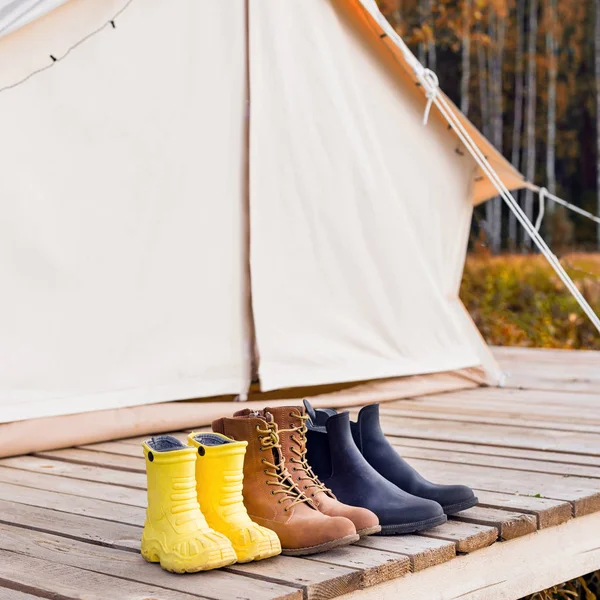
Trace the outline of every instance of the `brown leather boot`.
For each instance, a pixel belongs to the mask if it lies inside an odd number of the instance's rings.
[[[340,516],[345,517],[354,523],[357,533],[361,537],[380,532],[381,528],[377,515],[365,508],[351,506],[338,501],[333,493],[315,475],[307,461],[306,454],[306,420],[308,419],[303,406],[267,408],[265,410],[272,414],[278,427],[279,437],[287,467],[294,481],[298,486],[312,501],[322,513],[331,516]]]
[[[353,543],[359,539],[352,521],[339,516],[331,517],[319,512],[314,504],[296,485],[286,467],[279,440],[277,426],[271,414],[244,410],[229,418],[221,418],[212,423],[213,431],[240,441],[244,440],[248,442],[244,465],[243,498],[250,518],[260,525],[275,531],[280,540],[283,554],[299,556],[318,553],[337,547]]]

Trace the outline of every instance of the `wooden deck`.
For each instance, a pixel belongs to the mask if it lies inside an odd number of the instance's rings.
[[[454,516],[448,523],[419,535],[365,538],[357,545],[308,558],[283,557],[194,575],[176,576],[144,562],[138,552],[146,499],[144,464],[138,438],[0,460],[0,600],[29,600],[36,598],[102,600],[154,600],[310,598],[323,599],[336,597],[420,600],[451,599],[471,600],[518,599],[524,595],[600,568],[600,353],[541,350],[497,349],[493,350],[509,375],[505,389],[478,388],[387,403],[380,408],[385,429],[398,451],[426,476],[438,482],[462,482],[476,488],[481,505]]]

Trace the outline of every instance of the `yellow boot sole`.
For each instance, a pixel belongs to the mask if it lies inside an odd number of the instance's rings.
[[[191,573],[219,568],[233,564],[237,561],[237,556],[232,546],[214,544],[190,556],[185,556],[178,552],[165,550],[157,540],[152,540],[142,537],[141,552],[143,558],[147,561],[153,563],[159,563],[164,570],[175,573]],[[192,540],[182,544],[191,544],[197,540]]]
[[[261,560],[273,557],[281,554],[281,546],[278,538],[266,538],[268,539],[260,540],[252,544],[248,544],[243,546],[234,547],[237,557],[237,561],[240,563],[244,563]]]

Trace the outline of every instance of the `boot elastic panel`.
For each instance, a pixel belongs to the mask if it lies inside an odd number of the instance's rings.
[[[189,447],[173,436],[167,435],[162,436],[155,436],[145,442],[147,446],[156,452],[164,452],[180,450]]]
[[[324,427],[328,419],[332,416],[338,414],[336,410],[327,408],[323,409],[314,409],[308,400],[304,398],[303,402],[306,413],[309,417],[312,424],[316,427]]]

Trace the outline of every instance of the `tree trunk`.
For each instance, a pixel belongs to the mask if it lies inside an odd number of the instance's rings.
[[[486,137],[490,138],[489,125],[489,114],[488,81],[486,49],[482,41],[480,40],[477,48],[478,70],[479,84],[480,100],[481,122],[482,131]],[[481,26],[480,27],[481,34],[483,32]]]
[[[596,87],[597,115],[596,114],[597,128],[597,147],[598,151],[597,166],[597,214],[600,214],[600,0],[595,0],[595,9],[596,13],[595,17],[595,65]],[[597,228],[597,245],[600,250],[600,223]]]
[[[493,43],[491,54],[493,67],[491,75],[493,83],[490,103],[493,107],[492,128],[492,140],[497,149],[502,153],[503,147],[503,112],[504,108],[503,95],[502,69],[504,52],[506,21],[498,15],[490,22],[496,27],[492,27],[492,37]],[[492,248],[495,253],[501,251],[502,239],[502,201],[500,197],[496,197],[492,200],[493,212],[493,225]]]
[[[418,14],[420,26],[422,31],[425,24],[426,20],[427,7],[429,3],[429,0],[419,0],[418,7]],[[427,66],[427,48],[426,41],[424,40],[418,43],[418,60],[422,65]]]
[[[528,181],[533,182],[535,178],[536,156],[536,102],[537,98],[536,85],[537,34],[538,30],[538,0],[530,0],[529,25],[528,50],[527,79],[527,112],[526,135],[527,140],[526,155],[526,177]],[[525,213],[530,220],[533,220],[533,194],[532,190],[527,190],[525,194]],[[523,232],[524,238],[524,245],[526,249],[531,249],[531,239],[527,233]]]
[[[556,144],[556,111],[557,79],[557,53],[556,30],[557,6],[557,0],[548,0],[548,24],[546,36],[546,46],[549,66],[548,71],[548,120],[546,160],[547,182],[548,190],[555,195],[556,192],[556,172],[555,168]],[[551,202],[548,208],[551,212],[554,205]]]
[[[489,77],[489,65],[487,56],[488,52],[483,42],[483,26],[480,21],[478,28],[480,34],[477,49],[477,55],[479,86],[481,121],[481,129],[485,137],[491,140],[490,127],[490,106],[489,89],[492,83]],[[494,246],[494,213],[493,200],[489,200],[485,206],[485,229],[489,245],[493,251]]]
[[[402,0],[396,0],[394,9],[392,13],[393,23],[394,27],[398,27],[402,22]]]
[[[460,107],[462,112],[467,116],[469,109],[469,92],[471,55],[471,22],[472,0],[464,0],[463,5],[463,21],[462,44],[462,59],[461,82],[461,102]]]
[[[515,77],[514,110],[511,163],[518,169],[520,169],[521,148],[522,138],[524,86],[524,71],[523,67],[525,7],[525,0],[517,0],[516,17],[516,39],[515,62]],[[517,246],[517,221],[513,212],[509,211],[508,235],[509,241],[509,247],[513,252]],[[516,191],[515,196],[518,202],[519,196]]]
[[[435,25],[434,21],[433,8],[433,0],[427,0],[427,21],[430,28],[431,36],[428,41],[427,50],[428,67],[435,72],[437,64],[436,49],[436,44],[435,39],[433,34]]]
[[[489,17],[488,30],[490,45],[488,52],[488,104],[489,118],[488,135],[495,147],[502,152],[503,142],[503,100],[502,67],[505,37],[505,20],[492,10]],[[500,197],[495,197],[486,204],[486,219],[488,226],[488,234],[491,251],[497,253],[501,250],[502,242],[502,202]]]

